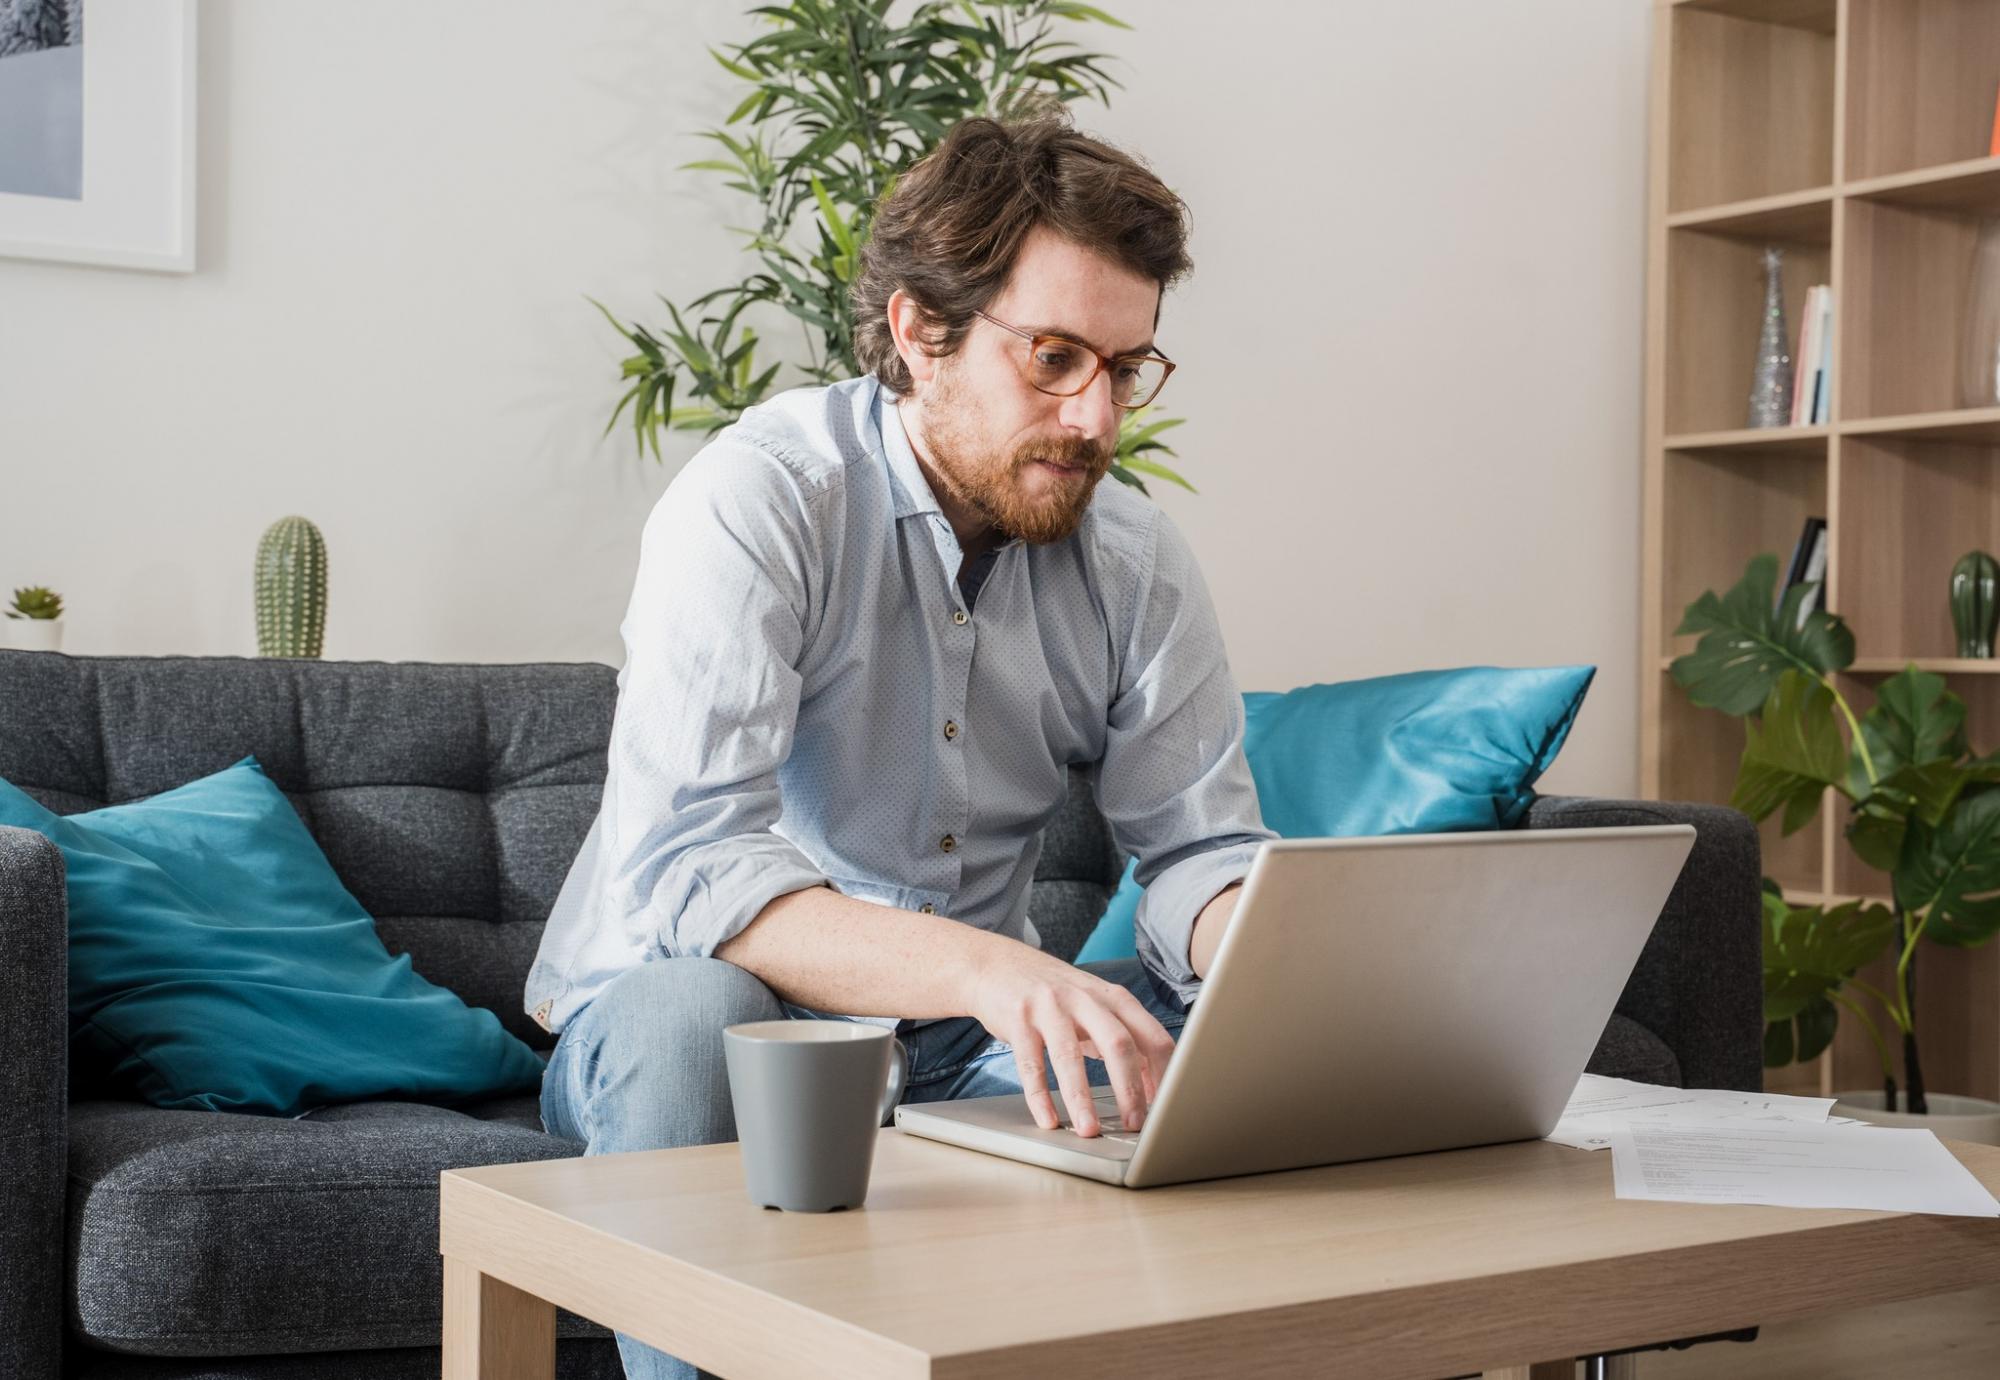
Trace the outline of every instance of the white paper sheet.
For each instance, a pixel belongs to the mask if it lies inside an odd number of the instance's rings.
[[[1743,1203],[1799,1207],[1839,1207],[1987,1217],[2000,1216],[2000,1204],[1929,1130],[1742,1119],[1709,1124],[1633,1121],[1610,1131],[1615,1193],[1618,1198],[1698,1203]]]
[[[1555,1129],[1545,1139],[1583,1150],[1609,1149],[1611,1131],[1630,1123],[1679,1124],[1726,1122],[1769,1119],[1826,1124],[1834,1099],[1722,1090],[1682,1089],[1586,1074],[1580,1081]]]

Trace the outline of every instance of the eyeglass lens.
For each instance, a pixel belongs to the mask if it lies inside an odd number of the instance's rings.
[[[1042,340],[1030,349],[1029,380],[1039,390],[1058,395],[1071,395],[1081,390],[1099,361],[1089,352],[1057,341]],[[1166,367],[1157,360],[1134,357],[1120,360],[1108,369],[1113,401],[1131,407],[1142,406],[1164,383]]]

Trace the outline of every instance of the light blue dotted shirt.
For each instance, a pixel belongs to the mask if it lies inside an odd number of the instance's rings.
[[[1076,532],[1056,544],[1006,543],[970,605],[957,585],[962,549],[918,465],[891,393],[872,376],[783,393],[747,411],[689,460],[657,502],[644,527],[636,582],[621,632],[625,644],[602,805],[554,906],[526,984],[525,1009],[553,1032],[619,973],[649,958],[711,955],[777,896],[818,884],[891,907],[932,912],[1038,945],[1027,904],[1043,829],[1064,805],[1067,765],[1093,765],[1095,799],[1146,891],[1136,919],[1139,958],[1186,1000],[1200,989],[1187,957],[1195,916],[1220,889],[1244,876],[1266,829],[1243,748],[1245,716],[1205,584],[1184,538],[1160,507],[1115,479],[1101,481]],[[892,1012],[854,1017],[895,1026]]]

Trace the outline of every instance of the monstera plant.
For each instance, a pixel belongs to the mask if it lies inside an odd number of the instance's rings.
[[[1707,591],[1687,607],[1677,634],[1701,634],[1696,649],[1672,662],[1671,673],[1696,704],[1744,718],[1746,742],[1729,804],[1760,821],[1781,810],[1787,837],[1815,820],[1828,786],[1847,800],[1844,835],[1857,856],[1893,879],[1888,905],[1864,897],[1825,904],[1791,905],[1769,877],[1763,887],[1766,1067],[1815,1058],[1830,1044],[1842,1011],[1863,1022],[1882,1060],[1886,1109],[1897,1110],[1897,1068],[1890,1035],[1899,1034],[1907,1112],[1927,1112],[1912,1001],[1913,970],[1921,940],[1967,947],[1989,942],[2000,927],[2000,754],[1973,756],[1964,733],[1965,706],[1939,676],[1911,664],[1881,682],[1873,707],[1858,717],[1833,680],[1854,660],[1855,638],[1840,616],[1807,609],[1819,582],[1795,584],[1774,601],[1777,555],[1765,552],[1751,560],[1742,579],[1722,597]],[[1885,989],[1856,975],[1883,953],[1894,955],[1893,976]]]
[[[700,135],[718,145],[718,156],[681,165],[722,175],[726,186],[754,200],[758,225],[738,229],[759,266],[746,277],[678,306],[662,297],[668,320],[654,327],[622,321],[594,297],[589,299],[636,351],[620,364],[624,391],[607,424],[607,434],[628,411],[639,449],[660,458],[661,428],[716,432],[771,393],[781,364],[759,368],[756,331],[738,318],[753,304],[770,304],[796,320],[806,345],[805,383],[827,384],[862,373],[853,353],[849,295],[876,205],[892,191],[897,176],[939,143],[952,125],[972,115],[1003,119],[1093,96],[1107,104],[1113,80],[1100,67],[1104,57],[1057,38],[1057,20],[1131,27],[1095,6],[1063,0],[926,0],[897,22],[889,18],[893,0],[794,0],[751,8],[770,28],[749,42],[711,56],[747,89],[722,125]],[[1112,476],[1145,492],[1144,475],[1194,488],[1156,458],[1176,453],[1158,438],[1181,419],[1151,419],[1142,408],[1123,415]]]

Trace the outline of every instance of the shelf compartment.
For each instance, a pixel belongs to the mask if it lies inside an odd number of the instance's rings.
[[[1826,243],[1720,233],[1706,229],[1686,228],[1669,231],[1666,294],[1667,322],[1665,428],[1671,434],[1723,432],[1745,428],[1764,307],[1764,247],[1775,243],[1785,254],[1781,276],[1789,349],[1795,350],[1806,292],[1814,284],[1830,282],[1830,246]],[[1836,301],[1836,358],[1840,315]]]
[[[1899,672],[1912,662],[1921,670],[1952,677],[1970,675],[1992,675],[2000,672],[2000,658],[1971,659],[1952,657],[1923,657],[1857,656],[1846,670],[1848,674],[1858,676],[1889,676]]]
[[[1843,423],[1838,429],[1844,436],[1875,436],[1941,440],[1980,444],[2000,443],[2000,407],[1861,419]]]
[[[1709,452],[1667,451],[1662,497],[1665,509],[1662,632],[1667,644],[1662,650],[1669,658],[1691,651],[1699,640],[1694,634],[1675,636],[1687,606],[1708,590],[1720,595],[1740,580],[1752,556],[1775,551],[1783,572],[1807,516],[1827,514],[1827,467],[1821,463],[1788,459],[1778,463]]]
[[[1742,721],[1716,710],[1694,707],[1684,689],[1663,671],[1661,688],[1660,797],[1665,800],[1727,802],[1733,790],[1744,741]],[[1758,824],[1763,871],[1788,891],[1821,888],[1822,830],[1815,824],[1787,838],[1781,832],[1782,811]]]
[[[1910,659],[1951,662],[1959,659],[1949,608],[1949,572],[1960,556],[1973,549],[1994,550],[2000,526],[2000,446],[1893,436],[1852,436],[1842,442],[1840,472],[1840,530],[1834,551],[1839,610],[1855,634],[1857,662],[1871,668],[1887,665],[1892,673]]]
[[[1710,11],[1771,24],[1795,27],[1830,36],[1836,32],[1837,0],[1675,0],[1676,4],[1690,10]]]
[[[1842,206],[1846,234],[1845,283],[1836,296],[1836,417],[1845,424],[1958,411],[1959,362],[1981,217],[1959,210],[1905,205],[1870,199],[1847,199]],[[1843,340],[1865,341],[1866,349],[1841,350]]]
[[[1948,210],[1985,215],[2000,214],[2000,158],[1984,157],[1932,168],[1851,182],[1842,190],[1848,196],[1909,206]]]
[[[1886,907],[1893,904],[1888,894],[1863,894],[1825,893],[1815,890],[1803,890],[1795,892],[1786,888],[1785,899],[1790,905],[1801,907],[1815,905],[1834,906],[1858,900],[1866,904],[1879,904]]]
[[[1678,434],[1665,438],[1665,449],[1741,455],[1825,459],[1830,428],[1823,424],[1809,427],[1750,428],[1715,432]]]
[[[1995,110],[1995,80],[2000,71],[2000,7],[1987,0],[1850,0],[1846,124],[1845,179],[1854,181],[1983,158],[1987,154]]]
[[[1832,232],[1832,188],[1820,187],[1802,191],[1682,211],[1666,217],[1669,229],[1696,228],[1715,233],[1762,237],[1782,241],[1830,244]]]
[[[1820,28],[1817,5],[1734,0],[1730,3],[1676,5],[1672,18],[1671,134],[1667,160],[1669,213],[1826,186],[1833,182],[1835,43],[1830,22]]]

